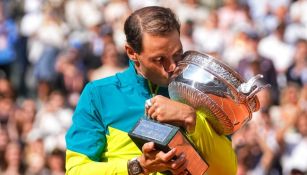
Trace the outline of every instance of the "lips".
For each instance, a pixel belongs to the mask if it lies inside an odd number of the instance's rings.
[[[180,74],[181,70],[179,67],[176,67],[174,71],[175,72],[169,73],[169,79],[172,80],[174,79]]]

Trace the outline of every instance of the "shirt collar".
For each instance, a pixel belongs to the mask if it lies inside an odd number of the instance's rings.
[[[147,84],[147,79],[146,79],[137,73],[135,68],[134,65],[133,61],[129,60],[129,68],[125,71],[123,73],[117,74],[117,76],[122,86],[124,86],[133,84],[138,83],[136,84],[141,84],[146,86]]]
[[[148,95],[150,92],[148,85],[147,79],[146,79],[142,76],[138,74],[137,74],[134,63],[133,61],[129,60],[129,68],[122,73],[116,74],[117,78],[118,77],[120,84],[120,86],[124,87],[127,86],[131,86],[129,85],[135,86],[135,85],[140,87],[141,86]],[[158,91],[158,94],[168,97],[169,97],[168,90],[168,88],[166,87],[160,87]]]

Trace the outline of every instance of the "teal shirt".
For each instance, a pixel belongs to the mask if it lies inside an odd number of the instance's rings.
[[[111,145],[107,144],[111,141],[107,140],[107,136],[110,136],[110,128],[114,128],[126,133],[129,132],[139,119],[144,116],[145,101],[152,97],[149,89],[147,80],[137,74],[132,62],[130,62],[129,68],[123,72],[110,77],[94,81],[87,84],[82,93],[73,116],[73,123],[66,136],[67,149],[85,155],[94,161],[103,161],[108,158],[104,156],[106,152],[110,150]],[[168,96],[167,88],[159,88],[158,94]]]
[[[122,73],[119,73],[111,77],[95,81],[87,84],[81,95],[80,99],[73,116],[73,123],[66,136],[67,149],[66,154],[66,175],[78,175],[117,174],[127,175],[127,161],[132,158],[141,155],[141,152],[129,137],[128,133],[140,118],[144,117],[145,101],[152,97],[149,89],[147,80],[136,74],[133,63],[131,63],[128,69]],[[231,146],[231,142],[224,136],[216,134],[206,119],[206,115],[198,110],[195,131],[189,135],[189,136],[209,165],[208,174],[212,175],[217,174],[236,174],[236,156]],[[158,94],[168,97],[168,93],[167,88],[159,88]]]

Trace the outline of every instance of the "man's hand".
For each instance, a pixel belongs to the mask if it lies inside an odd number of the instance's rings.
[[[146,112],[149,117],[160,122],[172,124],[183,127],[190,133],[194,131],[196,122],[196,117],[195,110],[191,107],[187,105],[170,99],[160,95],[158,95],[150,99],[150,105],[146,104]]]
[[[154,143],[152,142],[148,142],[143,145],[142,150],[143,154],[138,159],[139,162],[143,169],[143,174],[147,174],[155,172],[162,172],[168,170],[172,172],[172,174],[181,175],[188,174],[187,170],[186,172],[187,162],[184,153],[176,153],[176,148],[174,148],[165,154],[163,151],[156,150],[154,147]],[[175,155],[179,155],[175,160],[173,159]]]

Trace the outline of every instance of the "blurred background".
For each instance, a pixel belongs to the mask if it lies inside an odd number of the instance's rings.
[[[112,75],[125,69],[128,64],[128,59],[124,52],[125,37],[123,31],[124,20],[133,11],[144,6],[157,5],[169,7],[177,14],[182,26],[181,37],[184,50],[195,50],[208,53],[225,62],[236,70],[246,79],[260,73],[264,75],[264,81],[272,85],[271,89],[263,90],[258,96],[261,102],[261,110],[253,114],[253,118],[247,125],[232,136],[232,143],[238,157],[238,175],[285,174],[298,175],[307,173],[307,11],[307,0],[148,0],[144,1],[136,0],[0,0],[0,175],[64,175],[65,155],[65,133],[71,124],[71,117],[84,85],[90,81]]]

